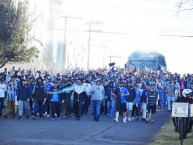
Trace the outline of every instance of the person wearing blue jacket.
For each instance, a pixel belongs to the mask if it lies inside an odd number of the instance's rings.
[[[50,115],[50,110],[51,106],[50,108],[50,102],[49,97],[50,99],[50,93],[49,95],[50,90],[53,86],[52,82],[51,81],[51,77],[47,77],[45,80],[45,89],[46,101],[44,105],[44,114],[47,115],[48,118]]]
[[[23,112],[23,108],[25,108],[26,118],[29,119],[29,115],[30,109],[29,103],[31,94],[31,90],[29,85],[28,85],[26,80],[24,79],[22,79],[21,82],[21,84],[18,88],[18,96],[17,98],[19,106],[19,116],[18,120],[21,120],[22,118]]]
[[[58,119],[60,116],[60,105],[61,99],[63,103],[64,101],[62,99],[61,94],[60,87],[59,89],[58,82],[56,81],[54,81],[54,86],[52,87],[51,88],[49,93],[51,94],[50,103],[51,101],[51,119],[54,120],[55,120],[55,114],[57,114]]]
[[[33,111],[33,119],[37,119],[36,118],[37,113],[39,113],[39,117],[41,118],[44,117],[43,112],[43,107],[46,101],[45,88],[45,83],[44,85],[42,77],[38,77],[37,80],[37,81],[34,85],[32,96],[34,102]]]

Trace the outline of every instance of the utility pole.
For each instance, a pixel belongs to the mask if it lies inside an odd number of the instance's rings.
[[[90,39],[91,35],[90,37],[91,31],[91,22],[87,23],[89,24],[89,31],[88,44],[88,49],[87,62],[87,71],[89,68],[90,62],[89,64],[90,58],[90,41],[91,37]]]
[[[88,34],[89,32],[88,41],[88,49],[87,62],[87,71],[89,69],[90,65],[90,52],[91,38],[91,32],[95,32],[96,31],[92,31],[92,25],[95,24],[101,24],[104,22],[99,22],[97,21],[95,22],[91,21],[93,22],[88,22],[89,27]]]
[[[65,22],[64,25],[65,23],[64,28],[64,54],[65,52],[63,59],[63,69],[68,67],[69,63],[69,54],[70,56],[69,51],[67,48],[67,23],[68,19],[84,19],[80,17],[72,17],[66,16],[62,16],[60,17],[64,18]]]

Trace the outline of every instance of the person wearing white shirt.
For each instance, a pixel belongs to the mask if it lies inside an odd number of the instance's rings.
[[[84,103],[84,101],[87,95],[85,91],[84,86],[82,84],[82,79],[80,78],[78,78],[77,83],[77,85],[76,85],[72,94],[73,97],[74,95],[74,109],[75,115],[77,120],[80,120],[81,116],[82,107]]]
[[[0,116],[2,116],[2,112],[4,107],[4,100],[5,96],[6,86],[3,82],[4,81],[1,77],[0,82]]]
[[[87,95],[85,99],[84,108],[83,109],[85,114],[87,115],[88,114],[88,110],[90,103],[91,95],[90,91],[92,86],[91,85],[91,84],[87,79],[84,84],[83,83],[85,91]]]

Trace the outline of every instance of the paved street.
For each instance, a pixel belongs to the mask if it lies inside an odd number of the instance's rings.
[[[129,122],[125,124],[120,119],[119,123],[114,123],[113,118],[102,115],[101,120],[98,122],[93,121],[93,117],[90,115],[85,116],[79,121],[75,120],[74,118],[57,120],[53,121],[48,119],[42,120],[27,120],[24,118],[20,122],[16,119],[8,119],[0,118],[0,145],[100,145],[143,145],[148,144],[153,136],[163,125],[167,121],[169,116],[169,112],[157,112],[154,124],[146,124],[141,120]]]

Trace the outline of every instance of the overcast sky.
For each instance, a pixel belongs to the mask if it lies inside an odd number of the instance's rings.
[[[92,54],[97,54],[105,59],[105,63],[107,65],[109,61],[108,55],[119,56],[121,58],[112,58],[112,61],[116,61],[121,67],[127,60],[129,54],[135,50],[141,50],[146,51],[155,50],[165,55],[169,71],[183,73],[193,73],[193,37],[186,37],[189,36],[193,36],[193,11],[185,11],[178,14],[177,12],[178,8],[177,5],[180,0],[63,0],[64,15],[72,17],[81,17],[86,22],[91,21],[96,22],[102,22],[99,24],[94,24],[91,30],[96,31],[100,30],[100,33],[91,33],[91,47],[99,50],[91,50]],[[96,62],[101,65],[104,65],[103,59]],[[95,65],[96,61],[89,62],[93,66],[99,66]]]

